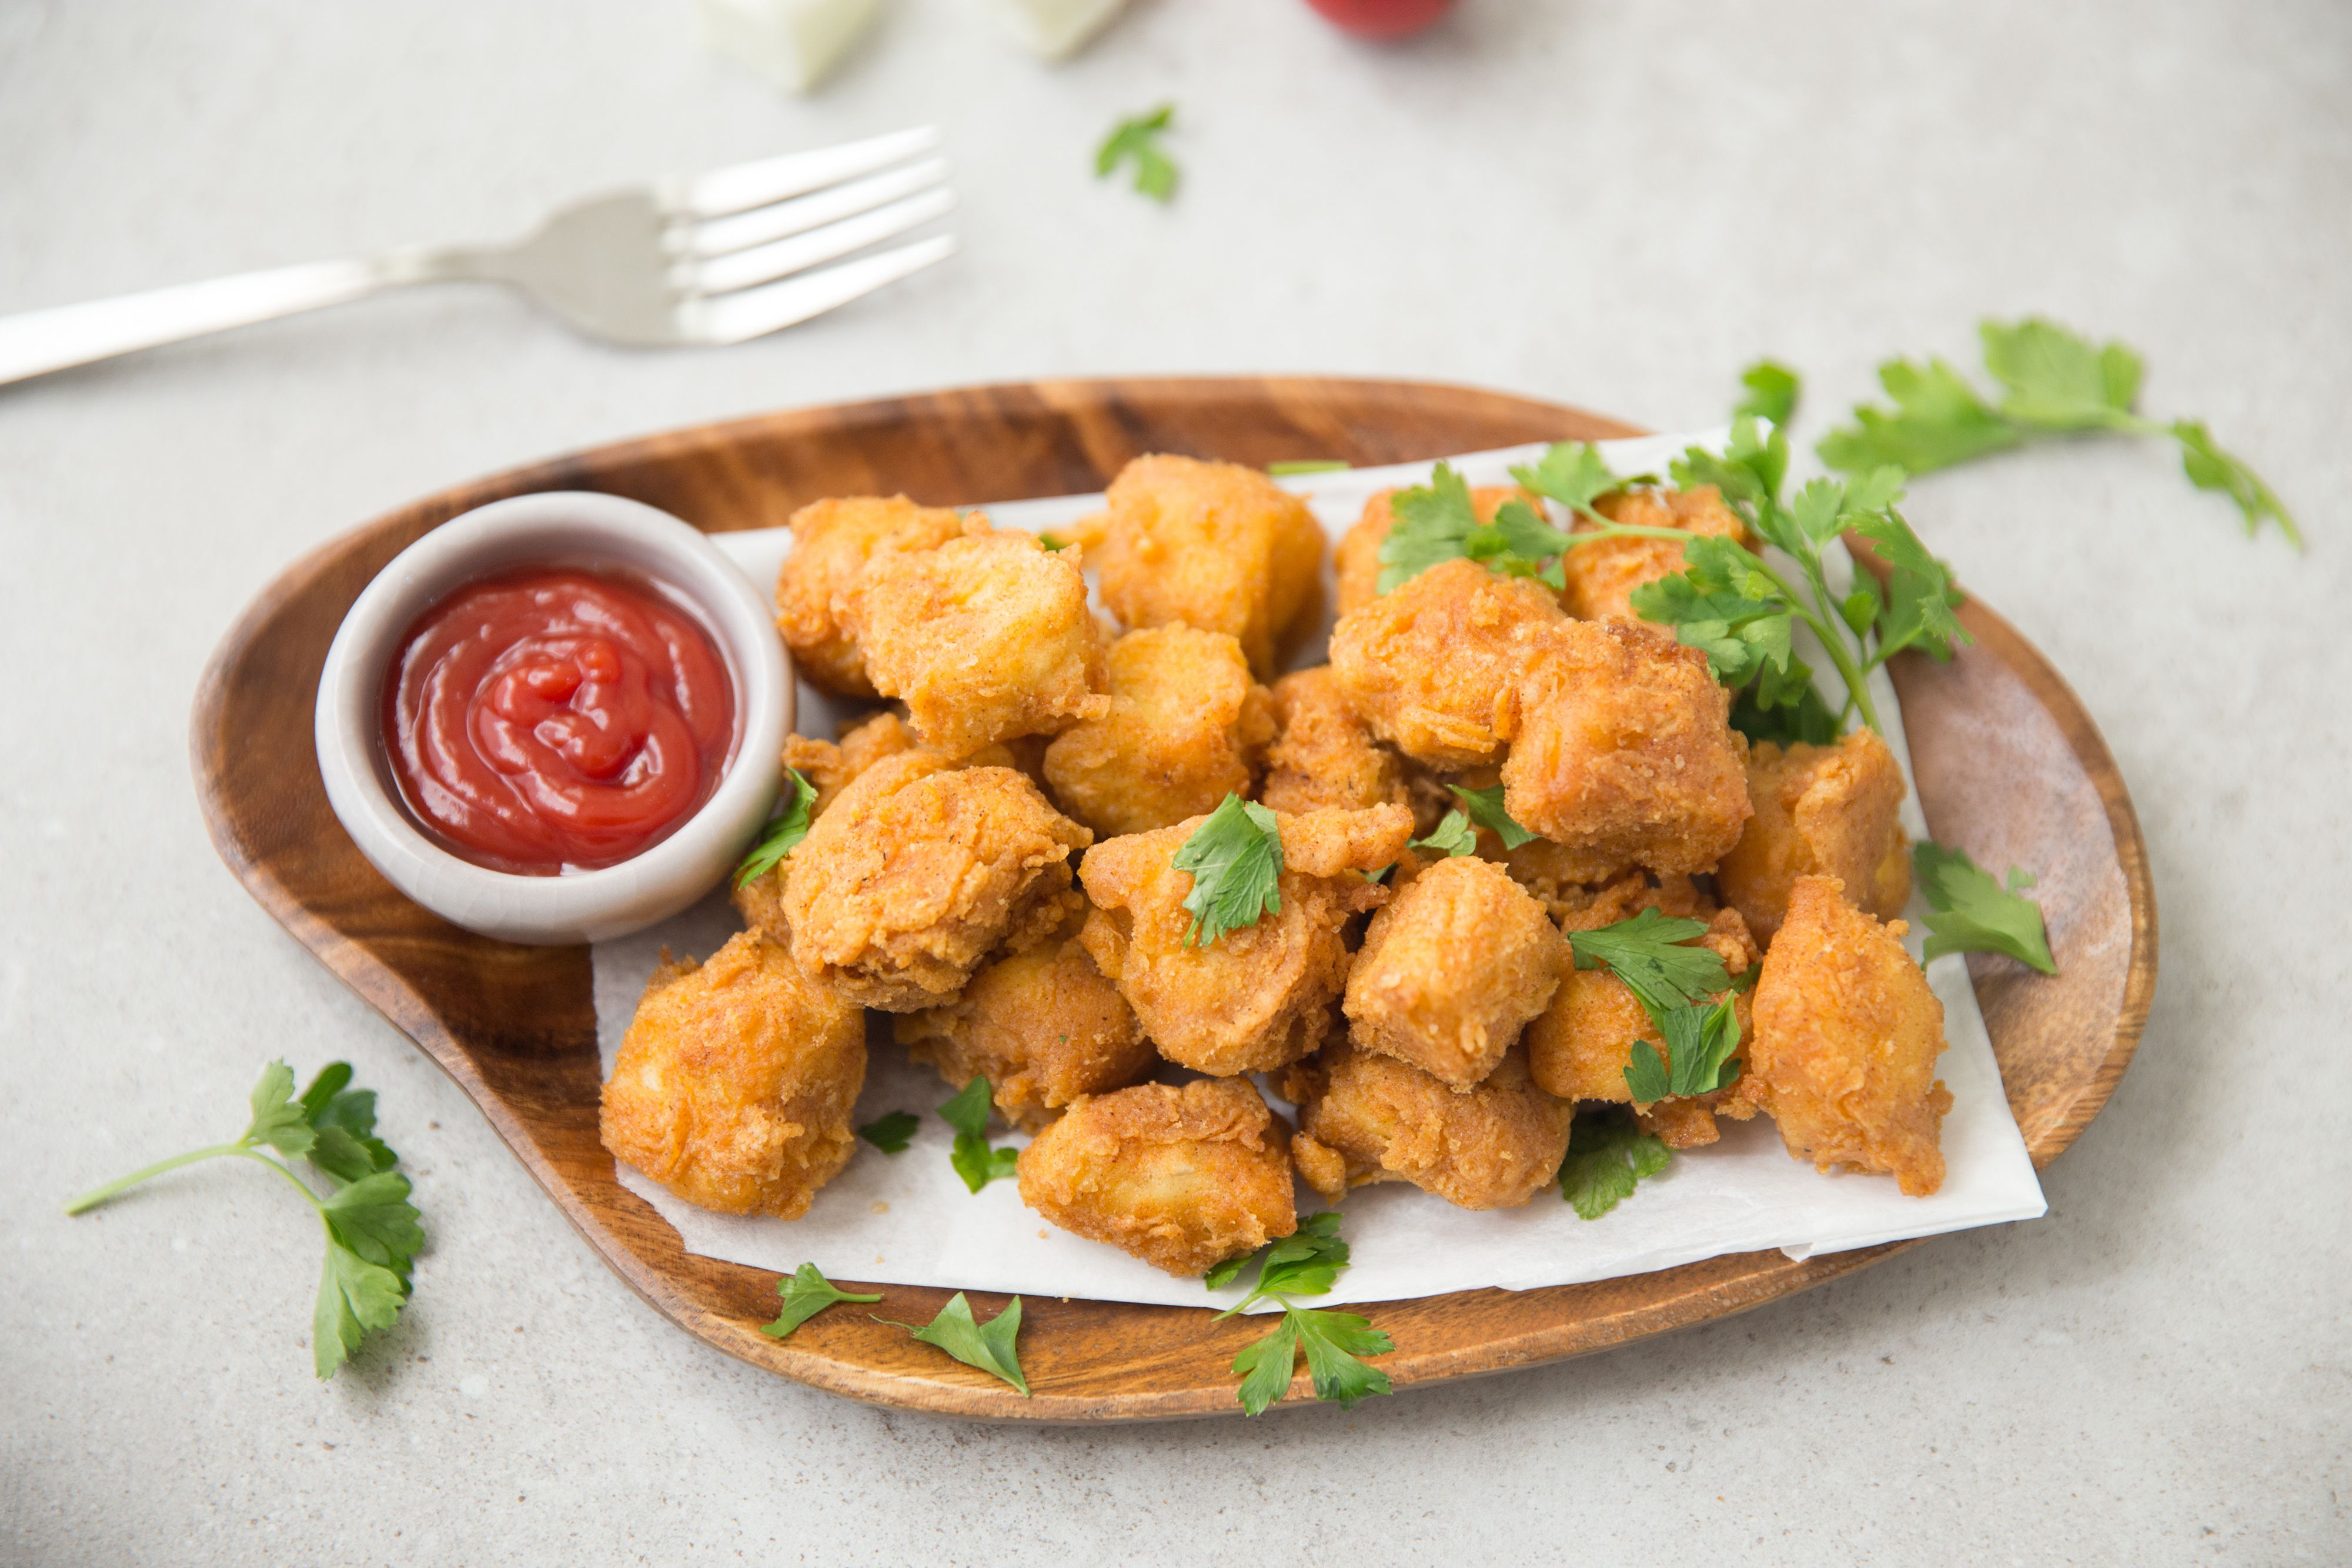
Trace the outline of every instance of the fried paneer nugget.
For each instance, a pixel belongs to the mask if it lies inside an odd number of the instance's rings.
[[[1361,810],[1382,804],[1404,804],[1410,798],[1398,757],[1375,741],[1369,728],[1348,703],[1327,664],[1285,675],[1269,688],[1276,731],[1265,758],[1266,775],[1258,799],[1272,810],[1296,814],[1320,809]]]
[[[1378,581],[1382,567],[1379,555],[1395,522],[1391,503],[1399,491],[1391,487],[1370,497],[1358,521],[1345,533],[1336,549],[1337,613],[1342,617],[1379,597]],[[1476,486],[1469,490],[1474,511],[1480,523],[1491,523],[1504,503],[1517,498],[1540,509],[1533,497],[1517,486]]]
[[[1204,946],[1187,943],[1193,916],[1182,906],[1194,880],[1171,862],[1205,818],[1105,841],[1087,852],[1078,873],[1095,907],[1079,936],[1103,973],[1116,983],[1163,1057],[1196,1071],[1223,1076],[1281,1068],[1315,1050],[1333,1027],[1334,1006],[1344,990],[1351,956],[1343,936],[1349,917],[1385,903],[1388,890],[1363,878],[1398,859],[1410,835],[1410,814],[1401,806],[1358,811],[1320,810],[1295,816],[1276,813],[1285,864],[1278,883],[1280,907],[1251,926],[1231,930]]]
[[[1533,1080],[1549,1092],[1568,1100],[1631,1103],[1632,1095],[1624,1076],[1636,1040],[1647,1040],[1670,1065],[1671,1054],[1655,1025],[1631,989],[1608,968],[1580,969],[1565,963],[1559,987],[1549,1007],[1528,1027],[1525,1038]],[[1735,1099],[1736,1083],[1708,1095],[1668,1100],[1644,1108],[1672,1147],[1686,1147],[1717,1141],[1716,1112],[1747,1120],[1753,1109]],[[1712,911],[1708,930],[1697,942],[1723,957],[1727,972],[1736,977],[1754,966],[1759,953],[1738,911]],[[1570,918],[1570,930],[1592,930],[1629,917],[1642,907],[1662,907],[1667,901],[1652,897],[1624,907],[1613,896]],[[1739,995],[1733,1005],[1745,1040],[1749,1037],[1750,998]]]
[[[1842,1164],[1864,1171],[1894,1174],[1906,1196],[1928,1196],[1939,1189],[1945,1172],[1938,1129],[1953,1098],[1933,1071],[1945,1044],[1942,1005],[1899,939],[1907,927],[1900,920],[1883,925],[1850,904],[1835,879],[1808,875],[1796,878],[1780,930],[1767,955],[1754,998],[1754,1033],[1738,1094],[1772,1115],[1792,1156],[1811,1159],[1822,1171]]]
[[[920,507],[903,496],[829,498],[800,508],[789,519],[794,544],[780,570],[775,594],[778,627],[801,672],[820,687],[844,695],[870,698],[877,695],[856,643],[841,623],[838,603],[856,587],[873,556],[885,551],[930,549],[965,532],[965,523],[953,509]]]
[[[1515,883],[1502,866],[1475,857],[1455,857],[1418,869],[1411,883],[1373,915],[1349,978],[1343,1007],[1355,1047],[1412,1063],[1456,1091],[1468,1091],[1492,1072],[1529,1020],[1545,1011],[1559,983],[1564,946],[1541,904]]]
[[[647,984],[602,1093],[601,1137],[612,1154],[697,1206],[722,1212],[799,1219],[818,1190],[846,1164],[855,1145],[849,1120],[866,1070],[863,1014],[849,1000],[803,976],[782,946],[753,932],[739,933],[706,962],[665,963]]]
[[[956,758],[1019,736],[1055,732],[1105,712],[1098,630],[1088,606],[1076,549],[1050,552],[1032,535],[1018,529],[966,534],[929,549],[878,553],[841,604],[842,620],[865,658],[867,674],[878,694],[904,700],[910,726],[925,747]]]
[[[1706,656],[1660,628],[1625,622],[1562,622],[1548,630],[1523,682],[1517,731],[1501,771],[1507,812],[1527,829],[1586,859],[1576,880],[1595,883],[1634,864],[1665,875],[1708,871],[1734,846],[1750,813],[1745,768],[1745,740],[1728,726],[1729,696],[1711,674]]]
[[[1127,1003],[1074,936],[994,960],[977,972],[954,1002],[894,1019],[896,1038],[913,1060],[934,1065],[951,1087],[961,1089],[976,1074],[989,1081],[997,1110],[1011,1123],[1035,1132],[1081,1096],[1119,1090],[1148,1076],[1159,1060]]]
[[[1192,1277],[1297,1230],[1293,1176],[1285,1145],[1288,1130],[1245,1079],[1210,1079],[1177,1086],[1153,1083],[1076,1099],[1066,1113],[1035,1137],[1019,1155],[1018,1186],[1023,1201],[1055,1225],[1083,1237],[1109,1244],[1175,1276]]]
[[[1513,717],[1530,661],[1544,646],[1538,634],[1570,623],[1549,591],[1531,580],[1499,576],[1474,560],[1442,562],[1339,620],[1330,636],[1331,668],[1340,691],[1374,733],[1416,760],[1441,769],[1460,769],[1495,761],[1513,734]]]
[[[1544,1092],[1529,1078],[1524,1049],[1509,1050],[1486,1081],[1466,1092],[1457,1092],[1411,1064],[1337,1043],[1285,1076],[1284,1093],[1301,1108],[1300,1132],[1293,1140],[1293,1157],[1302,1174],[1321,1196],[1336,1201],[1346,1186],[1402,1179],[1465,1209],[1520,1207],[1553,1180],[1567,1149],[1573,1106]]]
[[[1108,490],[1108,518],[1098,562],[1103,603],[1132,629],[1178,624],[1234,636],[1259,678],[1269,679],[1318,612],[1325,535],[1306,503],[1278,487],[1258,469],[1172,455],[1146,455],[1128,463]]]
[[[1213,810],[1229,792],[1247,796],[1273,727],[1270,696],[1253,678],[1239,643],[1230,635],[1171,625],[1130,632],[1110,645],[1108,656],[1108,711],[1099,717],[1082,720],[1056,737],[1045,751],[1045,775],[1056,800],[1068,813],[1103,836],[1141,832]]]
[[[1910,894],[1909,858],[1897,812],[1907,790],[1899,765],[1887,743],[1874,731],[1859,727],[1831,746],[1760,742],[1751,747],[1747,765],[1748,793],[1756,813],[1717,870],[1717,884],[1727,900],[1740,910],[1759,941],[1769,946],[1776,934],[1796,877],[1811,874],[1834,877],[1857,894],[1860,907],[1883,919],[1899,913]]]
[[[1645,583],[1684,572],[1687,567],[1681,542],[1664,538],[1622,538],[1586,542],[1570,550],[1561,561],[1565,585],[1561,601],[1570,614],[1584,620],[1640,620],[1629,601],[1633,591]],[[1618,524],[1676,529],[1696,535],[1733,538],[1752,549],[1756,544],[1742,520],[1724,504],[1715,486],[1702,486],[1688,491],[1637,489],[1601,497],[1594,508]],[[1588,519],[1580,519],[1573,531],[1589,534],[1597,527]]]
[[[1092,841],[1087,830],[1057,813],[1028,778],[1003,768],[959,768],[920,750],[883,758],[849,784],[787,859],[781,908],[794,960],[810,978],[832,983],[854,1002],[900,1013],[937,1005],[958,993],[986,955],[1002,944],[1020,951],[1049,937],[1079,907],[1066,857]]]

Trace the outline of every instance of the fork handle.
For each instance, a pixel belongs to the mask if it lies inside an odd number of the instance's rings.
[[[392,286],[478,274],[463,253],[413,251],[376,259],[302,264],[0,318],[0,385],[114,356],[355,299]]]

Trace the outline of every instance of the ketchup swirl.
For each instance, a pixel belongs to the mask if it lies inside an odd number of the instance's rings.
[[[734,742],[737,698],[726,664],[711,637],[693,617],[650,588],[614,572],[524,567],[462,586],[429,608],[404,634],[383,694],[386,751],[406,806],[453,852],[490,869],[537,875],[614,865],[658,841],[691,815],[715,790]]]

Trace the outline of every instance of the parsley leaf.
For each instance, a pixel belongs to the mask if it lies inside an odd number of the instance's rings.
[[[1763,682],[1741,690],[1735,698],[1729,723],[1752,743],[1769,741],[1785,746],[1797,741],[1820,747],[1834,743],[1843,729],[1838,715],[1831,711],[1813,685],[1801,660],[1792,663],[1802,674],[1793,704],[1781,705],[1761,699]]]
[[[1639,1181],[1666,1169],[1672,1155],[1661,1138],[1641,1132],[1630,1108],[1612,1107],[1578,1115],[1572,1124],[1569,1148],[1558,1177],[1562,1197],[1585,1221],[1596,1219],[1633,1195]]]
[[[776,1290],[783,1303],[776,1320],[760,1326],[760,1332],[776,1339],[783,1339],[814,1316],[837,1302],[870,1303],[882,1300],[881,1294],[860,1294],[842,1291],[824,1278],[814,1264],[804,1262],[790,1276],[780,1277]]]
[[[1305,1354],[1315,1395],[1349,1408],[1365,1397],[1391,1393],[1389,1378],[1359,1358],[1387,1354],[1394,1348],[1391,1338],[1357,1314],[1297,1308],[1288,1296],[1327,1294],[1349,1259],[1349,1246],[1338,1237],[1341,1216],[1327,1210],[1301,1220],[1296,1232],[1262,1250],[1257,1281],[1245,1298],[1213,1321],[1223,1321],[1260,1300],[1277,1300],[1283,1306],[1282,1321],[1270,1333],[1238,1353],[1232,1370],[1244,1376],[1236,1395],[1247,1416],[1258,1415],[1286,1394],[1297,1354]],[[1218,1265],[1204,1281],[1212,1291],[1231,1283],[1249,1260],[1246,1257]]]
[[[1213,944],[1228,931],[1255,925],[1265,914],[1280,912],[1279,878],[1284,866],[1277,818],[1269,809],[1230,793],[1171,858],[1172,869],[1192,873],[1193,885],[1181,904],[1193,917],[1186,943],[1196,946]]]
[[[1748,392],[1735,407],[1735,413],[1762,419],[1779,427],[1788,424],[1801,397],[1801,379],[1792,369],[1773,361],[1765,360],[1755,362],[1742,374],[1741,381]]]
[[[793,795],[791,803],[768,823],[761,838],[736,870],[732,884],[738,888],[774,868],[805,836],[811,824],[811,811],[818,791],[797,769],[786,768],[786,776]]]
[[[904,1151],[909,1145],[913,1134],[919,1126],[919,1119],[916,1114],[902,1110],[893,1112],[856,1128],[856,1134],[887,1154],[894,1155]]]
[[[1507,849],[1516,849],[1539,837],[1509,817],[1504,806],[1505,788],[1499,784],[1481,789],[1471,789],[1450,784],[1448,789],[1463,801],[1465,810],[1472,821],[1498,834]]]
[[[1476,834],[1467,817],[1461,810],[1448,811],[1429,837],[1410,841],[1411,848],[1436,851],[1448,857],[1472,856],[1476,851]]]
[[[1552,444],[1536,465],[1515,465],[1510,471],[1514,479],[1524,488],[1554,500],[1573,512],[1592,517],[1594,502],[1601,497],[1649,478],[1622,479],[1615,476],[1594,445],[1581,442],[1564,442]]]
[[[1466,482],[1450,465],[1441,462],[1435,466],[1431,486],[1400,490],[1390,497],[1392,524],[1378,552],[1382,567],[1376,582],[1376,591],[1384,595],[1431,567],[1468,555],[1468,538],[1479,526]]]
[[[1606,964],[1627,986],[1654,1019],[1683,1003],[1709,998],[1727,989],[1731,983],[1725,962],[1712,948],[1686,945],[1707,933],[1707,924],[1694,919],[1669,917],[1650,906],[1629,919],[1593,930],[1568,933],[1575,966],[1587,971]]]
[[[1653,1016],[1663,1036],[1671,1065],[1661,1060],[1656,1046],[1638,1039],[1632,1047],[1623,1077],[1635,1103],[1648,1104],[1665,1098],[1701,1095],[1721,1088],[1731,1077],[1731,1061],[1740,1043],[1739,1027],[1732,996],[1727,995],[1721,1001],[1706,1007],[1683,1002]]]
[[[991,1087],[984,1076],[975,1075],[961,1091],[938,1108],[939,1114],[957,1132],[950,1163],[974,1195],[993,1180],[1017,1176],[1019,1150],[1011,1146],[991,1148],[986,1136],[992,1108]]]
[[[237,1156],[274,1170],[311,1205],[320,1222],[326,1248],[313,1319],[313,1364],[319,1377],[328,1379],[361,1344],[366,1333],[391,1327],[407,1297],[414,1261],[425,1241],[406,1177],[390,1172],[398,1156],[373,1134],[375,1096],[373,1092],[349,1090],[352,1071],[345,1062],[330,1063],[297,1098],[290,1068],[279,1060],[268,1064],[249,1096],[250,1123],[239,1139],[162,1160],[74,1198],[65,1208],[68,1216],[84,1212],[129,1188],[180,1166],[215,1157]],[[332,1189],[323,1199],[298,1175],[290,1161],[303,1155]]]
[[[2041,909],[2021,891],[2035,884],[2033,877],[2012,865],[2005,887],[1977,865],[1965,852],[1923,841],[1914,846],[1914,863],[1921,893],[1930,910],[1923,919],[1930,934],[1923,950],[1929,960],[1948,953],[1982,951],[2005,954],[2048,976],[2056,974]]]
[[[1031,1391],[1018,1360],[1016,1342],[1022,1318],[1023,1300],[1016,1294],[996,1318],[984,1324],[977,1322],[964,1292],[957,1292],[929,1324],[921,1328],[877,1317],[875,1321],[907,1329],[916,1339],[935,1345],[961,1362],[992,1375],[1029,1397]]]
[[[1158,137],[1171,125],[1175,106],[1168,102],[1147,113],[1120,120],[1098,148],[1096,158],[1097,178],[1108,177],[1123,163],[1130,161],[1135,164],[1134,189],[1150,198],[1164,204],[1171,198],[1179,178],[1178,167],[1160,147]]]
[[[1941,359],[1922,364],[1900,359],[1881,364],[1879,377],[1895,408],[1856,407],[1853,425],[1832,432],[1816,448],[1825,465],[1852,472],[1890,463],[1918,475],[2045,437],[2104,432],[2173,438],[2182,451],[2184,471],[2196,487],[2223,492],[2237,505],[2250,536],[2268,518],[2299,549],[2300,530],[2274,492],[2243,463],[2220,449],[2202,423],[2184,418],[2160,423],[2135,412],[2144,369],[2139,354],[2118,341],[2099,344],[2046,319],[2032,318],[2013,323],[1987,320],[1979,324],[1986,369],[2004,390],[1996,406]]]
[[[1265,470],[1270,476],[1281,476],[1348,470],[1353,466],[1348,461],[1327,459],[1279,460],[1267,464]]]

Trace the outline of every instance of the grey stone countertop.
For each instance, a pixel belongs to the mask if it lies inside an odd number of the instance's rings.
[[[800,330],[722,352],[637,355],[588,344],[493,290],[425,290],[0,391],[0,1559],[25,1563],[1703,1561],[1711,1564],[2336,1563],[2351,1557],[2346,1105],[2352,1098],[2343,912],[2352,734],[2339,637],[2351,591],[2352,11],[2327,2],[1703,5],[1688,0],[1475,0],[1412,49],[1349,46],[1294,0],[1144,0],[1086,57],[1051,71],[1004,44],[971,0],[904,0],[827,91],[790,100],[700,45],[686,2],[306,5],[291,0],[0,0],[0,310],[410,242],[494,235],[597,186],[935,119],[958,162],[964,252],[949,266]],[[2040,310],[2144,350],[2150,410],[2203,416],[2298,508],[2311,549],[2252,540],[2158,447],[2101,441],[2036,450],[1920,482],[1909,510],[1925,537],[2068,675],[2111,742],[2144,821],[2163,913],[2163,973],[2139,1057],[2105,1113],[2048,1176],[2046,1219],[1940,1239],[1807,1296],[1607,1355],[1359,1406],[1139,1429],[994,1429],[859,1407],[736,1364],[660,1320],[589,1252],[450,1081],[283,934],[216,862],[194,809],[185,726],[201,664],[246,601],[298,554],[396,503],[472,476],[596,442],[757,411],[1004,378],[1297,370],[1450,379],[1549,395],[1670,429],[1719,418],[1748,359],[1770,351],[1809,372],[1808,444],[1898,350],[1974,361],[1976,319]],[[310,1375],[313,1233],[266,1176],[215,1163],[77,1221],[61,1200],[144,1160],[232,1134],[260,1062],[352,1060],[413,1172],[433,1238],[404,1320],[328,1386]],[[1092,147],[1115,118],[1171,99],[1181,197],[1165,210],[1091,177]]]

